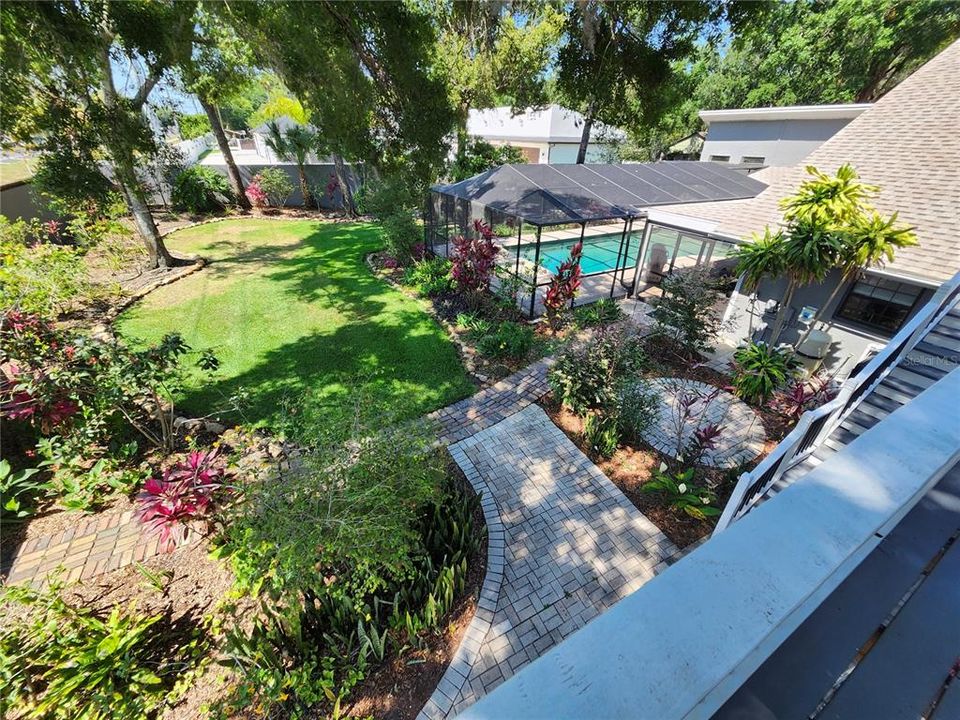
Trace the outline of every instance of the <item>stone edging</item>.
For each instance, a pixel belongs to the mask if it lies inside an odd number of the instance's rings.
[[[483,640],[489,631],[497,606],[504,575],[505,561],[505,532],[496,503],[485,481],[458,443],[449,447],[450,454],[463,471],[474,490],[481,495],[481,504],[487,529],[487,560],[486,571],[476,610],[468,628],[448,666],[431,696],[417,716],[417,720],[438,720],[447,716],[452,709],[454,702],[467,680],[468,674],[475,663]]]

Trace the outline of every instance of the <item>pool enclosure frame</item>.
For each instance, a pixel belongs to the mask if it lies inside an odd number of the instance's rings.
[[[647,223],[647,207],[681,202],[685,199],[695,202],[756,196],[766,185],[733,170],[713,167],[712,163],[680,161],[622,166],[502,166],[459,183],[435,186],[430,190],[424,211],[424,242],[428,253],[450,257],[452,237],[474,235],[473,222],[480,219],[493,228],[510,225],[512,234],[497,237],[496,242],[506,254],[497,266],[525,290],[517,302],[532,320],[537,314],[540,290],[551,284],[554,275],[541,265],[543,247],[556,239],[549,236],[571,228],[564,239],[584,241],[584,258],[588,257],[591,237],[613,239],[618,251],[613,266],[580,275],[587,291],[571,304],[593,302],[601,297],[631,296],[636,290],[650,240],[653,224]],[[718,239],[656,223],[657,227],[668,228],[703,242],[696,264],[708,262]],[[528,178],[535,171],[543,175],[546,167],[565,185],[558,187]],[[508,182],[502,191],[497,177],[506,174],[519,175],[527,184]],[[574,179],[588,177],[593,173],[608,187],[589,186]],[[672,271],[682,239],[679,234],[668,266]],[[520,253],[523,249],[533,247],[532,263]],[[636,261],[630,262],[630,248],[637,247]],[[678,181],[677,175],[688,178],[692,188]],[[670,192],[655,186],[658,176]],[[643,183],[646,195],[641,195],[635,186]],[[532,236],[524,237],[524,230],[534,229]],[[490,194],[499,194],[499,199],[489,202]],[[639,233],[638,247],[633,245],[635,233]],[[513,184],[520,184],[512,198]]]

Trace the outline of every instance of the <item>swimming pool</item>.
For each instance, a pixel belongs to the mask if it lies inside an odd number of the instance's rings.
[[[613,270],[616,266],[618,253],[620,249],[621,234],[589,237],[585,238],[581,262],[581,271],[585,275]],[[541,243],[540,264],[552,273],[556,273],[557,268],[568,259],[571,248],[580,240],[578,238],[553,241],[545,241]],[[641,238],[638,232],[632,236],[626,259],[621,258],[620,267],[631,267],[635,264]],[[536,243],[520,245],[520,256],[533,263],[536,255]],[[515,257],[516,248],[507,251],[509,255]]]

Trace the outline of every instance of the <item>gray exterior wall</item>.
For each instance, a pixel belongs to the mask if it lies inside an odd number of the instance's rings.
[[[53,219],[57,217],[33,191],[30,182],[23,182],[8,185],[0,189],[0,213],[13,221],[19,219],[29,220],[35,218],[44,221]]]
[[[326,188],[334,171],[334,164],[314,164],[306,166],[306,173],[315,195],[323,209],[342,209],[342,196],[338,186],[332,198],[327,195]],[[288,164],[239,165],[238,167],[245,184],[249,183],[253,176],[264,169],[279,169],[285,172],[291,180],[295,189],[293,193],[286,204],[289,207],[299,207],[303,205],[303,199],[299,184],[299,176],[296,165]],[[351,166],[347,166],[346,170],[351,189],[356,191],[361,183],[356,173]],[[213,169],[226,176],[226,165],[208,165]]]
[[[833,340],[831,350],[824,359],[824,367],[831,372],[839,369],[839,376],[845,376],[849,373],[872,344],[884,345],[893,336],[859,326],[844,319],[835,318],[834,314],[844,299],[850,283],[843,287],[829,307],[824,306],[832,290],[840,281],[840,273],[834,272],[822,284],[804,287],[796,291],[780,341],[791,344],[798,340],[802,331],[796,320],[803,306],[821,307],[821,320],[832,323],[826,330]],[[727,332],[729,342],[736,344],[748,338],[756,340],[766,339],[769,333],[766,329],[773,321],[775,312],[764,313],[765,306],[781,299],[787,284],[783,278],[775,281],[764,281],[757,290],[756,299],[749,295],[737,292],[731,297],[731,326]],[[930,289],[924,289],[907,319],[917,312],[930,298],[934,291]]]
[[[714,121],[710,124],[700,157],[700,161],[709,161],[713,155],[728,156],[731,163],[742,163],[744,157],[764,157],[763,165],[780,166],[790,166],[799,162],[850,122],[852,119],[804,119],[806,120]]]

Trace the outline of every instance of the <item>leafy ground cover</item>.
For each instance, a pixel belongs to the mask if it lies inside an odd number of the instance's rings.
[[[154,292],[120,317],[117,325],[124,337],[151,342],[176,329],[192,347],[212,348],[221,362],[217,380],[210,382],[199,373],[188,377],[182,407],[197,416],[225,406],[228,398],[243,393],[242,417],[229,418],[282,427],[300,414],[326,414],[339,419],[348,385],[364,384],[372,401],[367,412],[389,411],[400,419],[415,417],[468,395],[473,389],[452,345],[419,304],[370,274],[364,255],[381,247],[378,231],[369,224],[326,224],[313,221],[244,220],[215,223],[178,231],[167,239],[177,254],[200,254],[210,260],[209,268]]]

